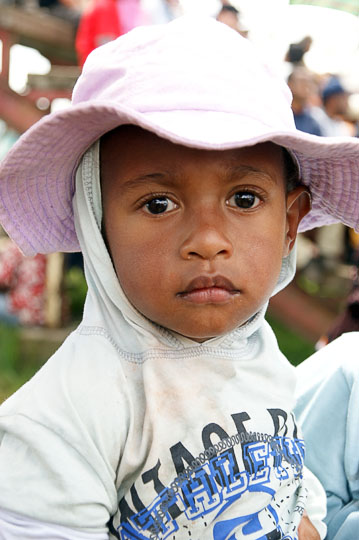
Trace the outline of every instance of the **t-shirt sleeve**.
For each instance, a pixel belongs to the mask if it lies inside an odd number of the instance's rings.
[[[60,349],[37,374],[37,375],[0,407],[0,508],[42,521],[77,529],[84,532],[103,534],[107,533],[107,522],[117,509],[116,473],[126,432],[126,406],[123,398],[121,374],[113,360],[113,351],[107,343],[99,343],[100,337],[93,339],[90,346],[80,343],[71,336]]]

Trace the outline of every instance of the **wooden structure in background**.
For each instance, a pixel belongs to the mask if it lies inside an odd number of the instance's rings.
[[[50,15],[40,9],[27,10],[22,8],[0,5],[0,39],[2,43],[2,68],[0,76],[0,118],[4,120],[8,126],[22,133],[49,111],[39,109],[35,104],[40,97],[48,98],[50,102],[57,97],[70,97],[73,86],[80,72],[77,66],[74,44],[74,29],[71,23]],[[18,44],[35,48],[50,61],[52,67],[49,75],[37,76],[33,75],[29,77],[29,85],[26,94],[20,95],[9,88],[10,49],[13,44]]]

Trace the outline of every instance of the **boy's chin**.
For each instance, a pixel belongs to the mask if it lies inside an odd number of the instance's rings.
[[[194,310],[189,310],[189,312],[185,313],[186,317],[181,312],[181,317],[172,317],[172,321],[168,316],[166,320],[167,324],[163,324],[163,319],[159,320],[151,319],[159,325],[178,335],[195,342],[202,343],[212,339],[224,337],[239,328],[246,325],[261,309],[255,310],[251,309],[245,310],[231,309],[225,309],[229,306],[220,306],[213,309],[212,306],[206,306],[206,309]]]
[[[194,335],[190,332],[174,332],[179,335],[191,340],[199,343],[203,343],[212,339],[219,338],[224,336],[230,333],[235,330],[241,326],[245,325],[247,321],[243,322],[243,323],[229,327],[224,330],[219,330],[219,329],[211,331],[204,331],[203,333]]]
[[[193,337],[183,336],[185,337],[199,343],[203,343],[211,339],[213,339],[221,336],[215,335],[217,336],[203,337]]]

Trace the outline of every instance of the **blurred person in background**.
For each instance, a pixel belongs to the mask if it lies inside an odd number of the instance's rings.
[[[289,47],[285,56],[285,61],[290,63],[294,66],[305,66],[304,60],[304,56],[309,50],[312,44],[312,38],[309,36],[305,36],[301,41],[294,43],[290,43]]]
[[[352,123],[347,121],[349,113],[348,100],[349,93],[344,87],[339,77],[332,75],[327,78],[322,86],[320,94],[322,102],[322,106],[313,106],[310,113],[319,125],[323,136],[351,136],[355,135],[355,129]],[[345,226],[341,223],[336,223],[318,229],[314,232],[315,240],[318,250],[318,255],[312,262],[310,270],[310,274],[319,284],[324,275],[335,275],[339,263],[344,262],[347,246],[346,236],[347,230]]]
[[[49,14],[62,19],[70,22],[73,26],[76,33],[80,21],[81,13],[81,7],[79,1],[73,0],[38,0],[38,6],[42,9],[47,10]]]
[[[33,257],[25,257],[11,239],[5,233],[2,228],[0,231],[0,321],[4,322],[11,325],[18,325],[18,324],[30,326],[37,325],[43,325],[45,321],[45,296],[46,274],[46,255],[38,254]]]
[[[313,74],[308,69],[303,66],[296,66],[288,77],[288,85],[293,95],[292,108],[296,127],[300,130],[315,135],[322,135],[321,129],[319,124],[313,116],[311,112],[310,99],[313,94],[316,94],[316,85]]]
[[[348,99],[348,108],[346,117],[348,122],[351,127],[352,135],[359,138],[359,92],[350,95]]]
[[[317,476],[325,489],[327,497],[327,515],[324,520],[328,526],[326,540],[354,540],[358,538],[359,518],[359,480],[358,476],[359,464],[358,442],[359,430],[359,363],[358,359],[359,339],[359,332],[350,332],[344,334],[300,364],[296,369],[297,382],[295,414],[303,432],[306,443],[306,464]]]
[[[239,10],[233,6],[229,3],[222,2],[222,6],[216,17],[217,21],[221,22],[225,24],[234,30],[238,32],[244,37],[248,37],[248,31],[241,22]]]
[[[128,32],[137,26],[149,24],[159,24],[166,23],[181,14],[180,0],[93,0],[83,12],[77,33],[75,44],[79,65],[83,65],[89,53],[96,48]]]
[[[339,77],[332,75],[324,84],[321,93],[322,103],[322,107],[314,107],[312,113],[318,122],[324,136],[353,136],[354,132],[352,127],[348,121],[346,120],[349,113],[348,101],[349,93],[344,87]]]
[[[88,5],[83,13],[80,22],[76,37],[75,44],[79,65],[82,66],[90,52],[96,48],[126,33],[135,27],[149,22],[146,17],[140,0],[95,0]]]

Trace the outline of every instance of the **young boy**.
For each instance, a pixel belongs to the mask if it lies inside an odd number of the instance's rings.
[[[82,323],[33,379],[2,405],[0,415],[0,527],[4,538],[29,538],[94,539],[298,539],[312,540],[325,537],[323,491],[314,477],[303,467],[304,445],[293,418],[295,372],[279,351],[275,337],[263,318],[269,298],[292,279],[295,267],[293,247],[299,222],[309,227],[345,218],[354,225],[354,211],[346,194],[358,180],[358,141],[327,141],[295,131],[288,88],[260,60],[249,42],[219,22],[184,18],[160,27],[139,28],[91,53],[73,93],[73,107],[47,117],[28,131],[7,157],[0,172],[0,216],[5,228],[25,253],[83,250],[88,291]],[[310,198],[304,184],[311,186],[313,208],[306,218]]]

